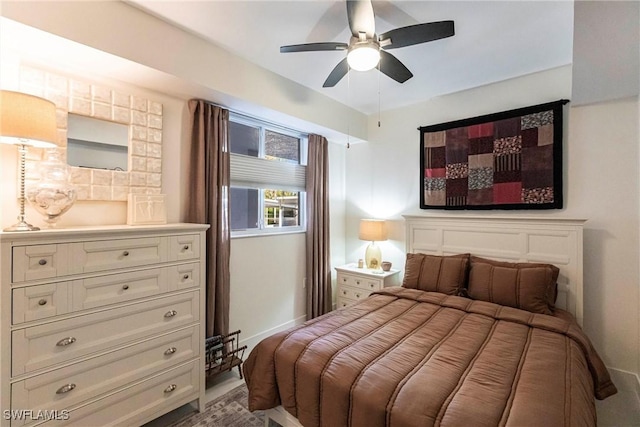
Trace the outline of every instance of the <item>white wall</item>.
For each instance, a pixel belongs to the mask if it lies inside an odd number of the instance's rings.
[[[346,258],[349,263],[363,257],[366,242],[357,240],[358,221],[362,218],[371,217],[390,219],[389,240],[381,243],[383,258],[392,262],[395,267],[400,268],[404,265],[405,237],[401,214],[427,214],[435,211],[419,211],[420,172],[419,167],[419,127],[547,102],[569,97],[571,85],[571,66],[567,66],[441,97],[409,107],[383,112],[381,119],[381,127],[377,128],[377,117],[371,117],[369,130],[370,144],[354,144],[347,152],[346,177],[347,195],[347,237]],[[451,214],[464,215],[464,211]]]

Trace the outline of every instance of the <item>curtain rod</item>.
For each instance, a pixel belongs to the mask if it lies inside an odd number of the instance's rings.
[[[211,101],[205,100],[203,98],[203,101],[211,105],[228,110],[231,113],[237,116],[255,121],[257,121],[274,128],[278,128],[290,132],[298,133],[304,135],[308,138],[312,133],[293,128],[254,116],[248,114]]]

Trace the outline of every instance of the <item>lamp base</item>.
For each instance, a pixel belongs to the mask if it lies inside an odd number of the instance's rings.
[[[23,220],[9,227],[3,229],[3,231],[8,232],[12,232],[33,231],[37,231],[41,229],[28,223]]]
[[[381,260],[382,260],[380,247],[375,244],[375,242],[371,242],[368,246],[365,253],[365,261],[367,269],[377,270],[381,270]]]

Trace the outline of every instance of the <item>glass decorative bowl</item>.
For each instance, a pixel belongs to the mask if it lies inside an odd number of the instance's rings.
[[[61,159],[60,152],[56,149],[50,149],[46,151],[46,159],[38,164],[38,168],[40,172],[40,180],[34,185],[29,188],[26,193],[26,198],[35,209],[44,217],[44,221],[48,224],[49,228],[53,228],[60,217],[71,208],[77,198],[77,193],[73,185],[69,184],[69,174],[67,165]]]

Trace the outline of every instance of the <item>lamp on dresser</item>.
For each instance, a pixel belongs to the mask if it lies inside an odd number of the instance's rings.
[[[17,223],[10,227],[4,229],[4,231],[32,231],[40,229],[26,222],[25,217],[25,175],[27,147],[32,146],[36,147],[49,148],[57,146],[56,106],[53,102],[34,96],[18,92],[2,90],[0,94],[0,143],[17,145],[20,158],[20,190],[19,199],[20,211]]]
[[[387,240],[385,221],[377,219],[363,219],[360,221],[359,234],[359,239],[372,242],[368,246],[365,253],[365,263],[367,268],[375,270],[380,270],[382,260],[380,247],[376,245],[376,242]]]

